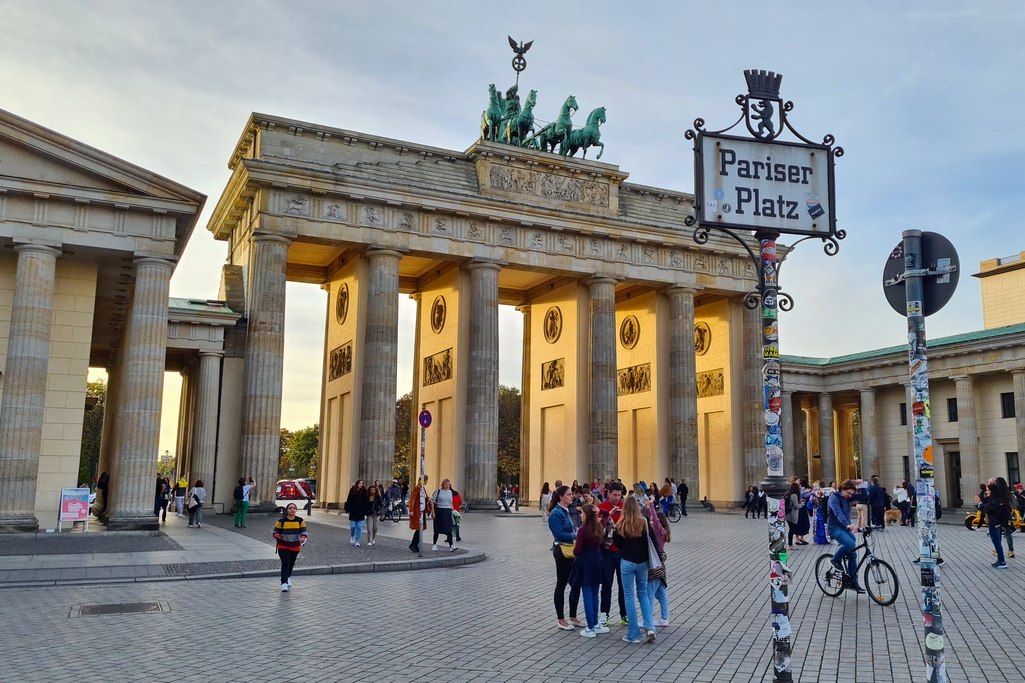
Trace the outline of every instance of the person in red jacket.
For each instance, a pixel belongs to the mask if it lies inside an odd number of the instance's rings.
[[[460,532],[461,520],[461,496],[454,488],[452,491],[452,503],[453,507],[452,518],[453,532],[457,543],[462,541]]]
[[[611,607],[611,596],[613,576],[618,588],[618,602],[622,623],[626,621],[626,608],[620,569],[620,551],[611,540],[611,530],[621,517],[626,489],[622,483],[612,482],[606,488],[607,499],[598,506],[605,535],[601,551],[603,570],[601,586],[598,622],[602,627],[608,624]]]

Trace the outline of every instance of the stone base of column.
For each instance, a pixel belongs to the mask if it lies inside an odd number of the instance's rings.
[[[8,533],[37,532],[39,528],[38,520],[31,514],[10,514],[6,515],[0,515],[0,533]]]
[[[126,514],[119,514],[115,513],[106,520],[106,527],[108,531],[133,531],[137,530],[156,531],[160,530],[160,525],[158,517],[150,514],[138,515]]]
[[[266,502],[252,503],[248,511],[248,514],[259,513],[278,513],[278,508],[274,501],[264,501]],[[299,508],[297,512],[299,515],[307,514],[305,509],[306,501],[288,501],[291,502],[295,502]],[[314,507],[316,508],[317,504],[315,503]]]

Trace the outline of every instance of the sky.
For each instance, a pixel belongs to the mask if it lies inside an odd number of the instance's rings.
[[[740,114],[733,97],[746,91],[744,69],[767,69],[783,74],[782,97],[795,103],[789,119],[804,136],[816,140],[831,132],[846,154],[835,162],[837,225],[848,232],[837,256],[828,257],[814,241],[804,242],[787,260],[779,281],[796,306],[780,317],[780,345],[784,355],[833,356],[903,343],[905,324],[884,300],[881,283],[884,260],[908,228],[939,232],[955,244],[961,263],[960,283],[951,303],[926,321],[929,338],[982,329],[978,262],[1025,251],[1018,224],[1024,208],[1025,94],[1018,85],[1025,70],[1025,8],[1014,2],[796,2],[759,4],[738,0],[710,2],[520,2],[498,6],[469,2],[320,1],[290,2],[235,1],[107,2],[0,0],[0,107],[204,193],[208,203],[170,285],[172,296],[215,298],[227,247],[207,231],[209,215],[228,179],[227,161],[252,111],[462,151],[474,144],[489,82],[507,89],[515,80],[507,37],[532,42],[520,90],[538,89],[537,117],[552,120],[565,96],[574,94],[583,112],[606,105],[602,161],[616,165],[636,183],[692,193],[694,184],[692,144],[683,134],[699,116],[710,130],[729,126]],[[317,422],[326,295],[314,285],[288,285],[283,426],[294,429]],[[519,385],[520,314],[503,307],[500,382]],[[168,374],[161,448],[173,451],[178,379]],[[412,340],[404,331],[400,338],[399,393],[410,389]],[[413,304],[402,298],[400,330],[412,330]]]

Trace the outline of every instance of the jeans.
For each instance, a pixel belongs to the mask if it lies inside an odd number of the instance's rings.
[[[292,573],[299,551],[292,551],[284,549],[277,550],[281,560],[281,583],[283,584],[288,582]]]
[[[991,524],[989,527],[989,534],[992,542],[997,553],[997,563],[1005,563],[1005,558],[1003,550],[1001,538],[1004,530],[1001,525],[995,525]]]
[[[654,630],[652,612],[652,605],[648,595],[648,562],[636,563],[621,559],[621,571],[623,579],[628,621],[627,636],[631,641],[641,638],[641,627],[646,630]],[[639,599],[641,607],[641,616],[642,622],[639,628],[636,605]]]
[[[365,520],[356,521],[350,520],[350,535],[352,540],[356,543],[360,543],[365,525]]]
[[[1014,553],[1013,536],[1014,531],[1014,527],[1010,525],[1002,527],[1002,531],[1006,540],[1007,544],[1007,548],[1010,553]]]
[[[660,610],[660,619],[664,620],[668,620],[669,616],[669,601],[666,586],[659,580],[649,580],[648,585],[648,594],[652,607],[652,612],[654,612],[654,607],[657,600]]]
[[[202,505],[196,505],[196,506],[189,508],[189,526],[197,525],[201,525],[202,521]]]
[[[368,542],[372,543],[376,540],[379,524],[379,519],[376,513],[370,513],[366,520],[367,536]]]
[[[849,530],[845,528],[837,526],[828,526],[830,537],[838,543],[839,547],[833,556],[833,560],[842,564],[846,556],[847,572],[850,579],[857,584],[856,575],[856,554],[854,550],[856,546],[856,540],[853,533]]]
[[[587,628],[593,630],[596,628],[598,620],[599,590],[599,584],[583,584],[582,589],[586,618]]]
[[[177,516],[181,516],[183,511],[184,496],[176,496],[175,499],[176,508]]]
[[[573,559],[563,557],[560,547],[556,546],[552,548],[557,570],[557,581],[554,593],[554,603],[558,619],[562,621],[565,617],[564,609],[565,597],[565,589],[568,584],[574,561]],[[570,591],[570,618],[576,618],[581,590],[580,586],[571,586]]]
[[[600,612],[608,615],[611,611],[611,591],[614,577],[618,588],[618,603],[621,617],[626,618],[626,611],[620,563],[620,555],[619,551],[601,550],[603,566],[603,577],[600,594]]]
[[[235,527],[241,527],[245,525],[247,515],[250,504],[249,501],[242,500],[240,501],[236,501],[236,508],[234,518]]]

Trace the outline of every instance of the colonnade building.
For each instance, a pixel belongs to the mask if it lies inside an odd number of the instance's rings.
[[[181,476],[205,481],[216,510],[229,508],[237,476],[255,477],[257,505],[271,506],[278,465],[287,281],[318,284],[325,313],[320,411],[319,506],[339,508],[354,479],[390,479],[394,454],[400,296],[417,302],[414,337],[413,405],[434,415],[425,442],[427,472],[434,481],[450,477],[469,502],[492,501],[497,476],[498,378],[499,305],[514,305],[522,315],[522,482],[524,496],[536,498],[544,481],[618,477],[626,481],[685,477],[694,496],[730,504],[765,474],[760,314],[742,305],[756,283],[756,270],[741,246],[715,236],[699,246],[683,222],[693,211],[693,195],[635,184],[617,166],[481,141],[460,152],[263,114],[251,115],[229,160],[230,176],[206,226],[228,251],[216,299],[170,299],[168,283],[205,202],[204,195],[12,115],[0,114],[0,355],[5,358],[0,399],[0,530],[25,530],[54,524],[60,488],[76,486],[88,367],[106,368],[110,378],[99,465],[112,476],[108,529],[155,528],[153,497],[164,371],[183,373],[177,449]],[[910,441],[899,419],[907,373],[897,348],[836,359],[784,358],[783,425],[787,472],[829,478],[871,469],[889,480],[901,476]],[[1007,424],[994,417],[991,397],[1009,394],[1015,415],[1025,417],[1024,326],[1010,326],[932,343],[933,405],[956,397],[957,423],[934,419],[934,433],[949,468],[936,468],[943,492],[970,491],[977,477],[1010,465],[1023,431],[1020,417]]]

